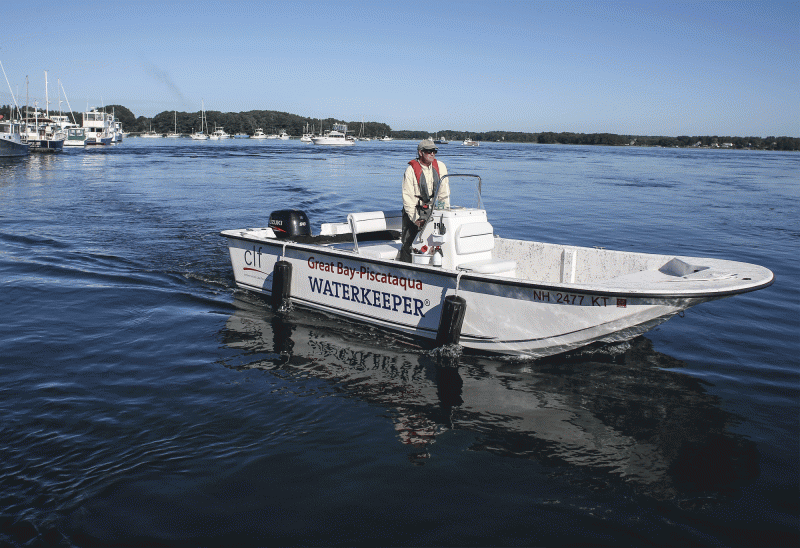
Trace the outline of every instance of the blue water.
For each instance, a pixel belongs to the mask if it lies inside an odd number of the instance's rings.
[[[361,143],[345,150],[288,142],[159,140],[129,139],[120,146],[0,161],[0,545],[154,545],[675,546],[797,545],[798,540],[798,361],[800,274],[800,155],[791,153],[497,144],[441,146],[439,156],[451,171],[481,174],[485,204],[497,233],[506,237],[658,253],[717,257],[761,264],[775,271],[776,283],[764,290],[698,306],[632,342],[535,362],[465,354],[456,368],[441,368],[431,356],[383,332],[304,310],[277,317],[261,298],[236,290],[221,229],[264,226],[272,209],[305,209],[315,228],[350,211],[399,208],[401,172],[415,152],[415,142]]]

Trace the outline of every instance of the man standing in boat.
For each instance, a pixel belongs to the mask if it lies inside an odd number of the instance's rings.
[[[427,213],[434,205],[433,200],[436,195],[436,188],[441,185],[438,194],[439,207],[449,207],[450,190],[448,180],[440,181],[447,173],[446,166],[441,161],[437,161],[435,156],[438,150],[433,141],[429,139],[425,139],[418,144],[418,157],[410,162],[404,173],[402,188],[403,204],[402,227],[402,247],[399,259],[404,262],[411,262],[411,246],[419,231],[424,224],[423,214]]]

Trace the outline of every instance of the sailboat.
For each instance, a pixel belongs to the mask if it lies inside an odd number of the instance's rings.
[[[149,130],[144,132],[140,134],[140,137],[145,138],[163,138],[162,134],[152,131],[152,124],[149,125]],[[86,114],[84,114],[84,127],[87,127],[86,122]],[[92,144],[88,140],[87,144]],[[87,138],[88,139],[88,135]]]
[[[182,137],[182,134],[177,132],[177,114],[175,110],[174,115],[174,131],[166,135],[167,138],[177,138]]]
[[[361,126],[357,140],[362,141],[369,141],[372,140],[368,137],[364,135],[364,123],[362,118],[362,121]]]
[[[310,124],[306,123],[305,130],[300,139],[301,142],[310,143],[312,142],[313,130],[309,133],[309,125]]]
[[[209,138],[208,134],[204,132],[207,127],[207,123],[205,117],[204,103],[201,100],[201,118],[200,116],[201,124],[200,131],[190,134],[190,137],[194,140],[208,140]]]

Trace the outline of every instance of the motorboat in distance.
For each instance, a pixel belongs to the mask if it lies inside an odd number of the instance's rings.
[[[312,142],[316,145],[347,146],[353,146],[355,141],[347,139],[345,133],[337,130],[333,130],[325,133],[324,135],[311,137]]]

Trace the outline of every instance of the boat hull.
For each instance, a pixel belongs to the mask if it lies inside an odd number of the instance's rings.
[[[279,259],[292,265],[291,300],[296,305],[326,312],[401,333],[430,342],[436,339],[445,298],[456,294],[465,299],[467,306],[460,338],[461,345],[472,350],[534,358],[565,352],[596,341],[611,342],[629,340],[649,330],[691,306],[721,297],[717,295],[685,297],[649,297],[616,291],[589,291],[556,284],[539,284],[526,280],[471,273],[381,259],[373,259],[334,248],[246,237],[235,231],[226,231],[236,284],[239,288],[268,295],[272,294],[273,269]]]
[[[62,152],[65,141],[62,139],[56,140],[38,139],[30,140],[29,138],[28,143],[30,152]]]
[[[27,156],[29,152],[29,145],[24,143],[17,142],[13,140],[5,139],[0,139],[0,157],[8,157]]]
[[[85,141],[85,145],[90,146],[101,146],[110,145],[112,142],[112,137],[87,137]]]
[[[338,146],[354,146],[355,142],[344,139],[339,139],[333,138],[329,139],[324,137],[318,138],[312,138],[311,140],[315,145]]]

